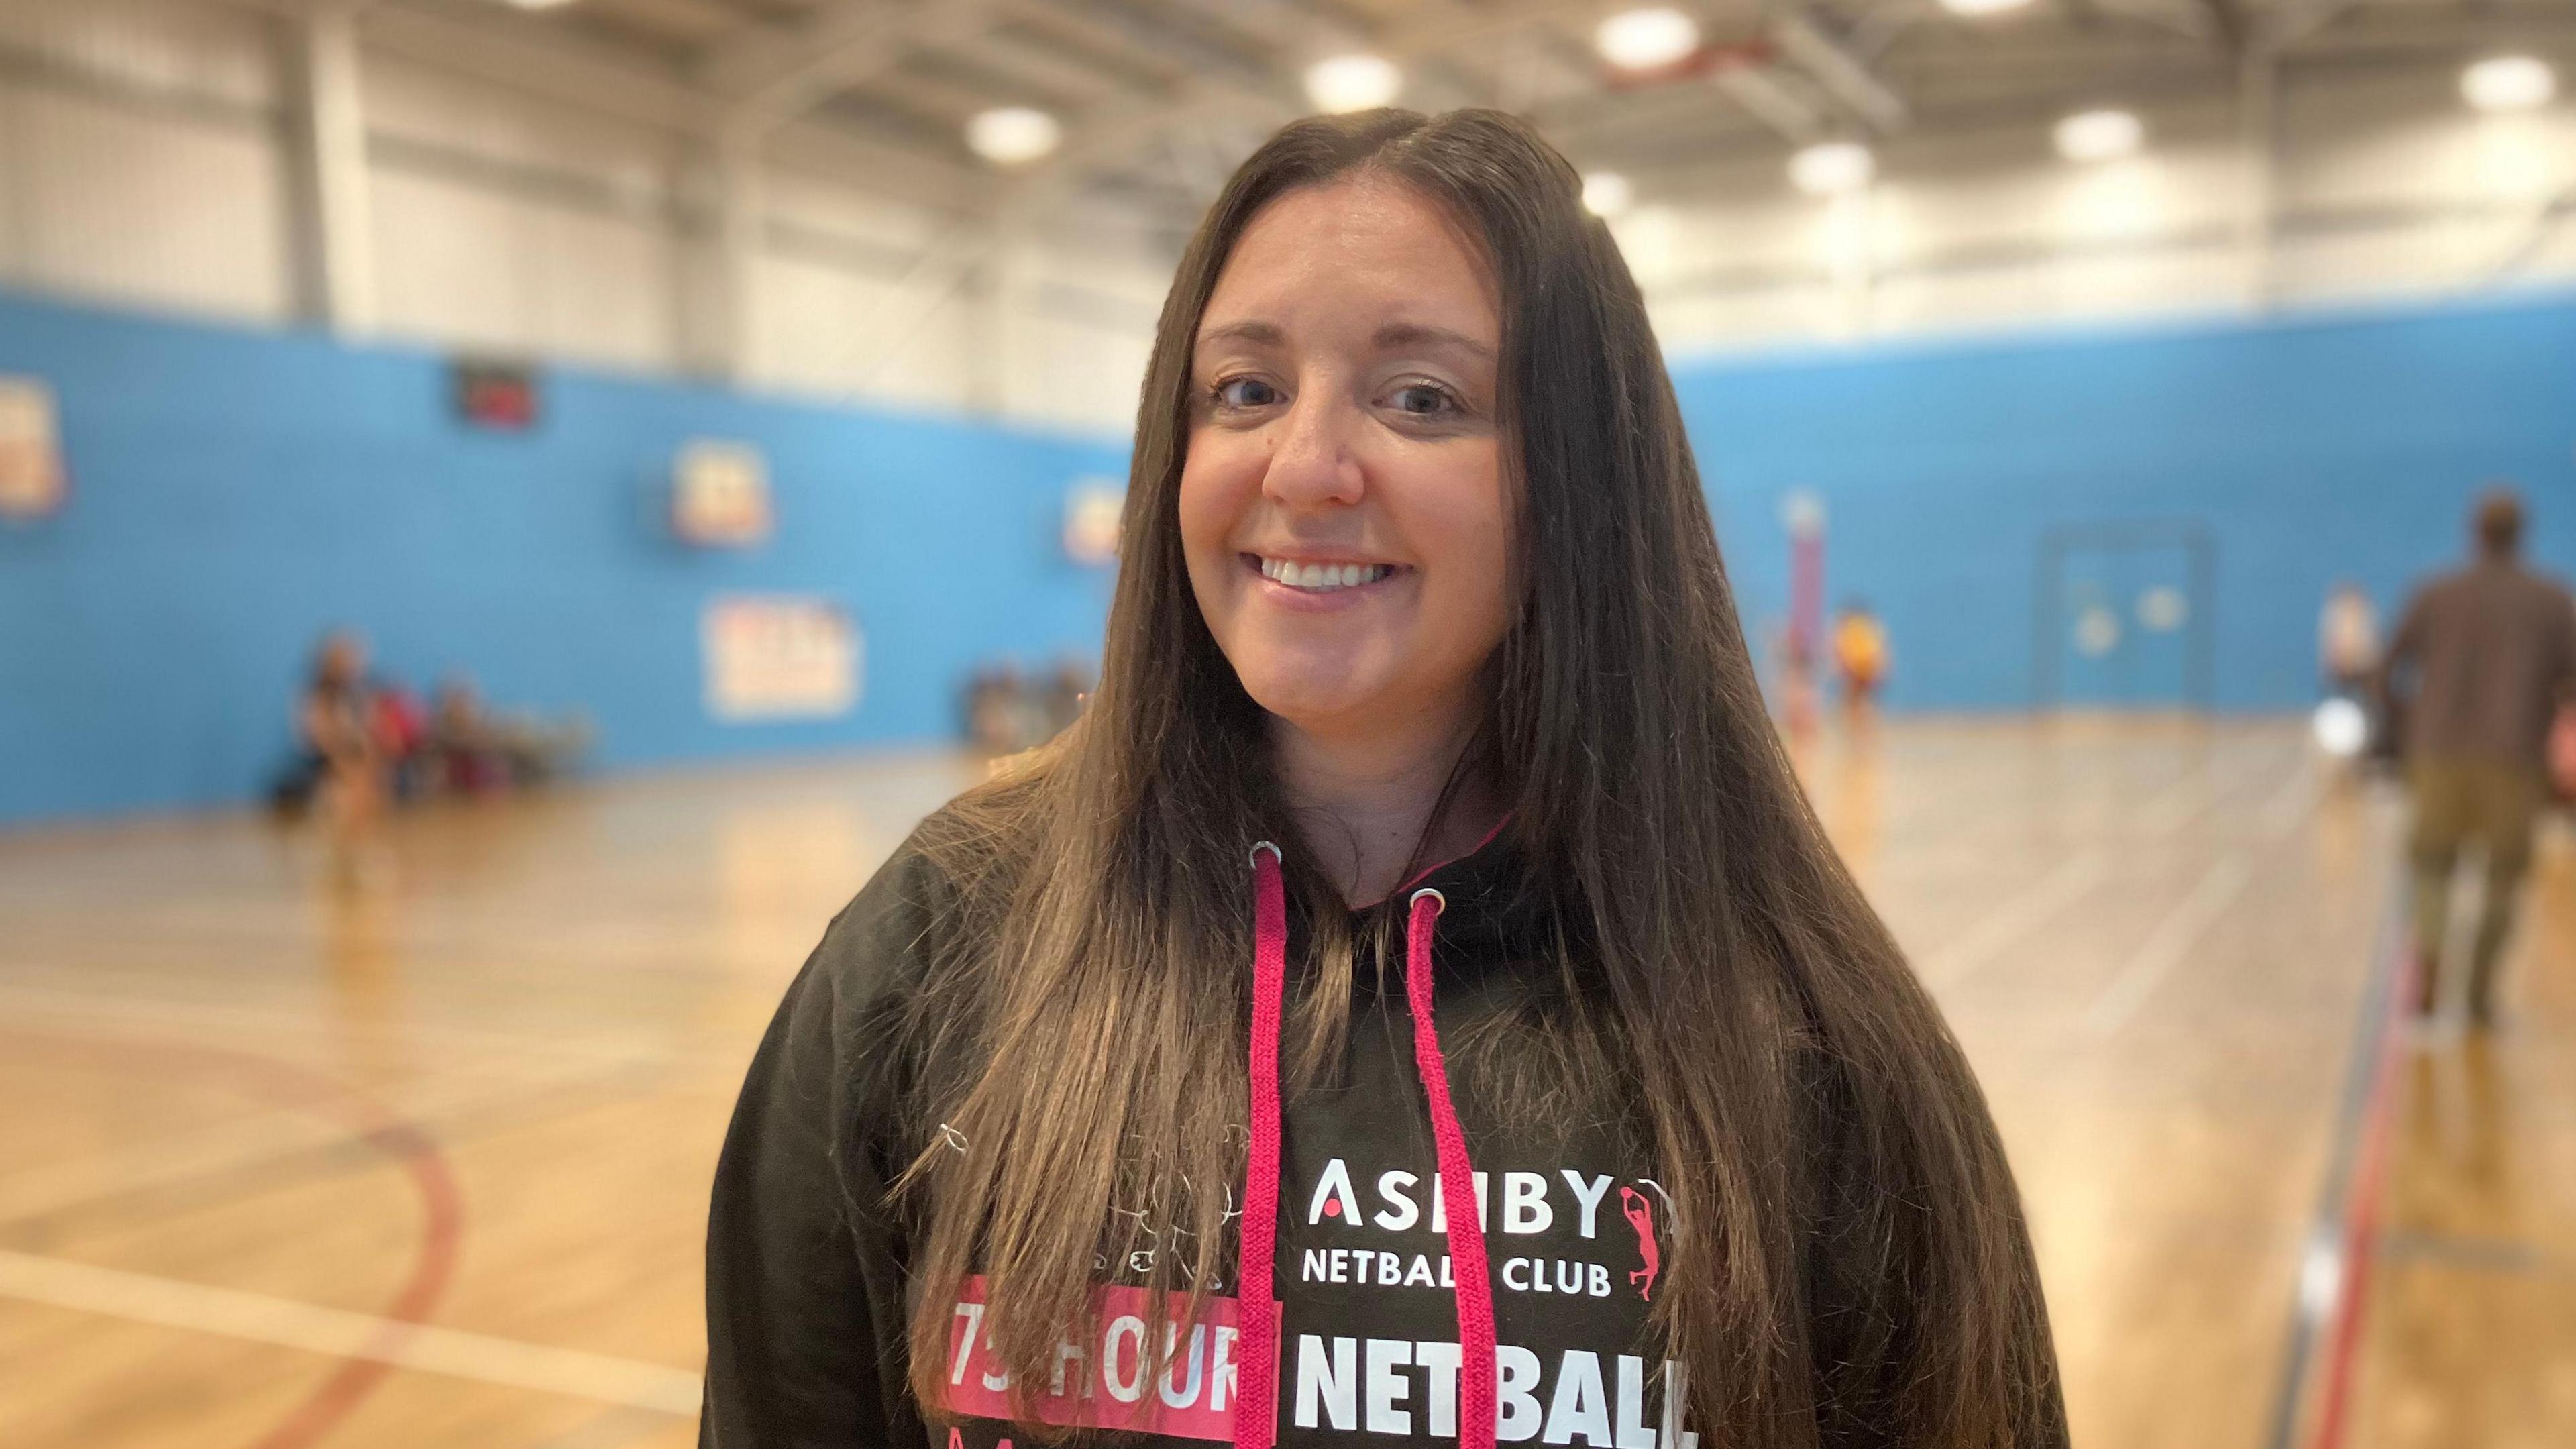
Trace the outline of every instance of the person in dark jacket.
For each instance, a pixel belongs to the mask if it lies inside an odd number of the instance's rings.
[[[2552,719],[2576,682],[2576,603],[2560,583],[2527,570],[2519,560],[2525,513],[2515,495],[2499,489],[2482,499],[2474,514],[2475,558],[2469,565],[2427,583],[2411,600],[2387,649],[2382,690],[2399,699],[2406,722],[2407,773],[2416,810],[2410,839],[2419,1014],[2434,1014],[2443,978],[2453,878],[2464,847],[2476,846],[2482,866],[2481,907],[2468,962],[2468,1011],[2473,1025],[2488,1026],[2495,1016],[2495,976],[2531,855],[2535,823],[2547,793],[2545,754]]]
[[[2063,1446],[2065,1419],[2038,1276],[2004,1151],[1960,1050],[1805,805],[1763,707],[1674,397],[1634,282],[1569,165],[1524,123],[1499,113],[1378,111],[1292,123],[1244,163],[1206,218],[1173,283],[1144,387],[1101,680],[1080,720],[1056,741],[931,817],[835,921],[794,983],[751,1067],[718,1169],[708,1240],[709,1361],[700,1442],[715,1449],[989,1449],[1061,1438],[1141,1446],[1581,1443],[1618,1449]]]

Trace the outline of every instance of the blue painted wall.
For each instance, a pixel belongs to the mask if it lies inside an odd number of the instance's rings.
[[[1124,472],[1118,444],[557,370],[547,376],[546,422],[530,437],[469,433],[452,421],[440,357],[186,324],[0,297],[0,371],[44,375],[58,388],[76,498],[58,519],[0,530],[0,822],[248,800],[284,751],[287,702],[317,630],[343,620],[372,636],[382,668],[414,682],[470,670],[496,702],[589,712],[610,767],[937,737],[950,732],[958,675],[978,658],[1096,652],[1108,579],[1064,562],[1055,543],[1062,487],[1076,475]],[[1786,613],[1787,551],[1778,504],[1793,487],[1818,492],[1831,515],[1828,598],[1866,594],[1891,623],[1898,709],[2019,710],[2032,699],[2037,549],[2051,526],[2194,521],[2217,542],[2215,696],[2225,709],[2299,708],[2313,697],[2315,612],[2333,579],[2358,577],[2393,611],[2411,582],[2460,554],[2466,504],[2486,479],[2514,478],[2535,505],[2535,554],[2559,569],[2576,562],[2576,303],[2522,305],[1677,362],[1676,379],[1748,620],[1757,630]],[[824,593],[854,610],[868,639],[867,699],[854,719],[826,724],[724,726],[702,711],[697,616],[711,594],[766,590]],[[656,491],[677,443],[700,434],[755,441],[768,455],[782,524],[775,542],[746,554],[698,552],[667,540]]]
[[[2038,549],[2045,530],[2062,525],[2190,520],[2216,540],[2214,695],[2223,710],[2295,709],[2315,699],[2317,611],[2334,580],[2354,577],[2373,593],[2389,623],[2414,580],[2464,555],[2469,502],[2488,480],[2515,481],[2534,510],[2533,554],[2547,568],[2576,566],[2576,304],[2552,298],[2515,305],[1897,347],[1868,351],[1675,362],[1676,380],[1748,625],[1758,631],[1786,617],[1788,548],[1779,506],[1790,489],[1814,490],[1829,513],[1827,601],[1864,595],[1889,622],[1895,659],[1891,707],[1948,710],[2020,709],[2033,699]]]
[[[597,761],[609,767],[936,737],[952,732],[959,677],[976,659],[1096,656],[1108,578],[1064,561],[1057,542],[1064,485],[1084,473],[1124,474],[1124,446],[974,424],[750,398],[718,390],[554,369],[546,375],[543,423],[527,436],[469,432],[453,420],[444,359],[425,353],[199,326],[0,297],[0,372],[37,374],[56,387],[74,495],[66,512],[33,526],[0,525],[0,822],[200,806],[252,799],[286,752],[288,704],[318,631],[344,621],[371,636],[379,669],[422,686],[453,669],[473,673],[493,703],[587,712],[601,731]],[[703,711],[697,621],[709,596],[742,590],[827,594],[854,612],[866,638],[865,699],[853,718],[823,723],[723,725]],[[695,435],[749,440],[767,453],[779,528],[768,545],[743,552],[696,551],[670,540],[657,511],[674,448]]]

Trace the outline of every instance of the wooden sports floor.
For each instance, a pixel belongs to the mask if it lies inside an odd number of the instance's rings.
[[[312,843],[248,818],[0,835],[0,1444],[12,1449],[638,1449],[691,1443],[702,1355],[698,1286],[706,1186],[741,1067],[787,979],[828,918],[916,818],[973,777],[949,757],[883,758],[586,786],[544,800],[435,811],[400,822],[387,869],[338,886]],[[1805,754],[1819,808],[1944,1003],[1993,1098],[2031,1207],[2079,1444],[2087,1449],[2262,1449],[2307,1440],[2321,1413],[2368,1447],[2576,1443],[2576,863],[2552,836],[2510,970],[2508,1028],[2488,1043],[2435,1034],[2398,1047],[2374,1076],[2401,809],[2313,759],[2296,725],[2179,721],[1885,725],[1865,740],[1829,738]],[[2356,1213],[2374,1254],[2330,1251]],[[2297,1390],[2295,1435],[2281,1438],[2285,1385]]]

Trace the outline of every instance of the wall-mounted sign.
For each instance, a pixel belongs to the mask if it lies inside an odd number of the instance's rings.
[[[0,376],[0,520],[34,520],[59,512],[67,496],[68,482],[59,444],[55,398],[50,386],[30,376]]]
[[[710,715],[727,722],[755,722],[844,717],[856,709],[861,693],[863,642],[855,621],[841,605],[822,597],[795,595],[734,595],[715,598],[706,605],[701,622],[705,702]]]
[[[1063,527],[1063,545],[1068,559],[1084,565],[1105,565],[1115,562],[1119,541],[1120,523],[1125,498],[1124,487],[1115,480],[1101,477],[1087,477],[1076,480],[1067,491]]]
[[[486,359],[456,359],[451,368],[454,403],[460,419],[471,426],[500,431],[528,431],[540,420],[541,402],[536,372],[526,364]]]
[[[772,533],[773,515],[765,458],[758,449],[747,444],[701,439],[684,444],[675,457],[672,485],[672,527],[680,540],[703,547],[746,547],[766,541]]]

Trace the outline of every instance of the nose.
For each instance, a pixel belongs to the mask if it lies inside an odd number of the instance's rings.
[[[1365,491],[1365,478],[1352,434],[1361,420],[1336,388],[1308,387],[1276,424],[1279,430],[1263,481],[1264,496],[1289,509],[1356,505]]]

